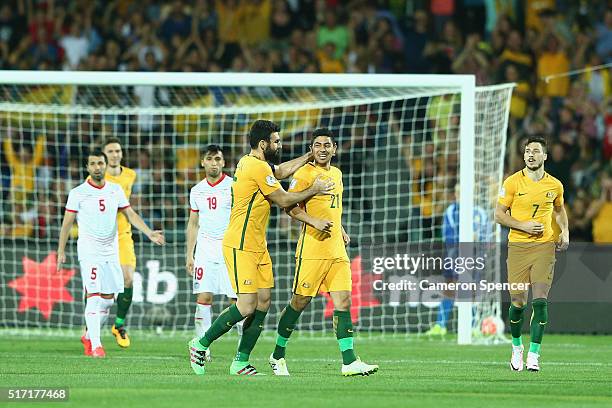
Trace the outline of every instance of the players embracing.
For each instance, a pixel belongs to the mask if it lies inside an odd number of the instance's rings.
[[[251,149],[249,154],[242,157],[237,164],[231,191],[232,204],[229,223],[222,242],[222,251],[232,286],[238,297],[237,302],[226,309],[213,321],[209,329],[200,337],[196,337],[189,342],[190,364],[195,374],[204,375],[207,351],[212,343],[230,330],[232,326],[244,319],[243,332],[236,357],[230,367],[230,375],[259,375],[258,371],[249,362],[249,357],[263,329],[264,320],[270,305],[271,289],[274,285],[272,262],[267,248],[266,235],[272,202],[285,209],[318,194],[329,194],[334,187],[333,183],[317,178],[310,187],[301,192],[286,192],[277,180],[288,177],[311,159],[310,153],[279,165],[282,146],[278,125],[268,120],[256,120],[250,128],[248,137]]]
[[[378,366],[364,363],[355,354],[353,346],[353,327],[350,313],[352,286],[350,263],[345,246],[351,241],[342,224],[342,202],[343,194],[342,171],[331,164],[332,157],[336,154],[337,145],[330,129],[320,128],[313,132],[311,146],[313,161],[306,164],[296,172],[290,185],[289,192],[302,192],[318,178],[331,180],[334,185],[331,195],[315,195],[284,209],[293,218],[303,223],[302,230],[296,248],[296,267],[293,286],[293,296],[283,311],[278,324],[276,346],[269,358],[270,365],[275,375],[289,376],[285,356],[286,346],[301,314],[313,298],[321,291],[328,292],[334,304],[333,325],[342,358],[341,374],[345,376],[368,375],[378,371]]]
[[[539,360],[542,337],[548,320],[547,298],[553,280],[555,259],[555,250],[566,250],[569,244],[568,218],[564,207],[563,186],[559,180],[545,172],[544,163],[547,157],[547,148],[545,140],[539,137],[530,137],[527,142],[524,153],[525,167],[507,178],[503,183],[495,213],[495,221],[510,228],[507,260],[508,272],[508,280],[510,284],[527,284],[531,287],[533,312],[530,327],[531,341],[526,363],[528,371],[539,371]],[[512,371],[522,371],[524,366],[521,332],[524,312],[528,298],[528,290],[514,290],[510,289],[511,302],[509,317],[512,339],[512,354],[510,364]],[[558,238],[555,236],[552,225],[553,216],[561,231]]]

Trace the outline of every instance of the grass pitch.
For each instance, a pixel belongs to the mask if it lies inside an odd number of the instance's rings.
[[[340,360],[336,342],[332,335],[315,337],[296,334],[289,343],[287,357],[291,378],[274,377],[266,361],[274,345],[271,335],[260,340],[250,360],[266,377],[230,377],[228,371],[238,338],[232,334],[215,343],[212,348],[214,361],[207,365],[207,374],[201,377],[193,375],[189,365],[187,348],[188,334],[177,334],[175,338],[147,336],[132,332],[132,348],[121,350],[109,335],[102,338],[108,355],[104,360],[84,357],[79,338],[2,335],[0,339],[0,387],[70,387],[70,397],[67,403],[2,403],[3,406],[26,407],[58,406],[133,407],[306,407],[440,407],[612,407],[612,338],[603,336],[573,336],[545,335],[542,349],[541,372],[511,372],[509,368],[510,345],[490,346],[458,346],[453,341],[377,336],[356,337],[356,351],[366,362],[380,364],[380,371],[372,376],[345,378],[340,375]]]

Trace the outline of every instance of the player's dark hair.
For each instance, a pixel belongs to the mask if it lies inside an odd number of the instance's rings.
[[[256,148],[261,140],[265,141],[270,142],[270,138],[271,134],[280,131],[280,126],[273,122],[268,120],[260,120],[255,121],[251,127],[249,131],[249,141],[251,148]]]
[[[333,133],[330,129],[326,128],[318,128],[313,131],[311,141],[311,145],[313,144],[315,139],[320,136],[325,136],[330,138],[333,144],[334,143],[335,145],[335,137]]]
[[[106,154],[99,148],[92,148],[94,149],[90,149],[84,157],[84,164],[87,168],[87,166],[89,162],[89,157],[93,156],[98,157],[104,157],[104,160],[106,164],[108,164],[108,160]]]
[[[112,137],[105,139],[101,147],[103,150],[107,145],[115,143],[121,145],[121,141],[117,138],[116,137]]]
[[[545,138],[541,136],[531,136],[527,139],[527,144],[526,142],[525,147],[531,143],[538,143],[542,146],[543,152],[543,153],[547,153],[547,144]]]
[[[201,156],[203,159],[206,155],[211,154],[213,155],[219,153],[224,154],[222,147],[218,145],[214,144],[211,144],[207,146],[201,151]]]

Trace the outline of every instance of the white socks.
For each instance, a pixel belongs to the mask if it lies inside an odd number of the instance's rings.
[[[96,348],[101,346],[100,333],[101,330],[100,325],[100,306],[102,298],[98,295],[95,295],[87,298],[85,310],[85,320],[87,328],[87,333],[92,345],[92,349],[96,349]]]
[[[210,328],[212,321],[212,316],[211,305],[196,303],[195,320],[195,326],[196,336],[199,338],[203,337],[205,332]]]
[[[99,301],[100,311],[100,327],[103,328],[109,316],[110,309],[114,303],[114,298],[107,299],[101,297]]]
[[[92,345],[92,349],[94,349],[101,346],[101,327],[103,327],[108,318],[110,310],[114,302],[113,298],[108,299],[100,297],[99,294],[91,297],[87,298],[85,310],[85,318],[87,329],[85,334],[85,338],[90,339]]]

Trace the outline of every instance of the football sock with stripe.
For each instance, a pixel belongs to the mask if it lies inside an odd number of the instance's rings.
[[[89,297],[88,297],[85,309],[85,318],[87,329],[92,346],[92,349],[96,349],[96,348],[101,346],[100,331],[100,295],[94,295]]]
[[[522,341],[521,334],[523,322],[523,318],[525,307],[520,308],[515,306],[512,303],[509,309],[509,317],[510,329],[512,337],[512,344],[515,346],[522,346]]]
[[[125,319],[128,311],[132,303],[133,293],[133,287],[126,287],[123,292],[117,296],[117,312],[115,322],[115,327],[120,327],[125,324]]]
[[[357,360],[353,348],[353,327],[351,317],[349,311],[341,311],[335,310],[334,313],[333,324],[340,350],[342,354],[343,364],[347,365]]]
[[[243,325],[243,334],[240,341],[237,354],[235,358],[236,361],[241,361],[245,362],[249,360],[249,356],[255,345],[263,329],[264,320],[268,312],[266,311],[255,310],[255,313],[246,319]]]
[[[540,355],[540,349],[543,335],[548,320],[547,301],[545,298],[537,298],[532,301],[533,311],[530,330],[531,338],[530,348],[529,351]]]
[[[283,311],[278,324],[277,333],[276,346],[274,350],[273,357],[275,359],[285,358],[286,345],[292,333],[301,314],[301,311],[296,311],[289,303]]]
[[[109,314],[111,308],[114,302],[114,298],[104,298],[100,297],[99,301],[100,311],[100,326],[103,327],[107,321]]]
[[[211,327],[205,332],[204,336],[200,338],[199,342],[203,347],[208,348],[212,342],[226,333],[238,322],[244,319],[237,307],[233,304],[221,312],[219,316],[213,321]]]

